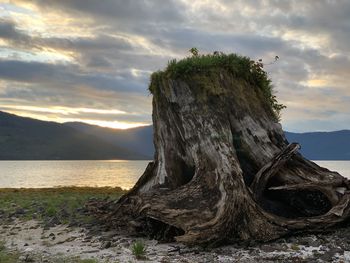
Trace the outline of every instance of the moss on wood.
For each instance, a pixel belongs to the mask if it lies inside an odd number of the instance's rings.
[[[252,87],[259,91],[263,96],[263,98],[273,113],[276,120],[280,120],[280,111],[286,107],[278,102],[273,90],[273,87],[266,71],[263,70],[263,64],[260,62],[256,62],[245,56],[234,54],[214,53],[216,54],[208,54],[192,56],[179,60],[174,59],[169,61],[167,66],[164,71],[158,71],[152,74],[149,87],[149,91],[156,97],[160,87],[164,88],[163,82],[164,78],[169,78],[177,80],[183,80],[189,83],[195,82],[197,87],[201,88],[204,92],[200,94],[206,96],[225,94],[220,85],[220,77],[224,74],[230,74],[235,79],[244,81]],[[232,86],[234,89],[236,86]]]

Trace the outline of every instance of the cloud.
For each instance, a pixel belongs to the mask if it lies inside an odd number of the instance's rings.
[[[173,0],[137,1],[107,0],[102,3],[91,0],[12,0],[5,4],[0,4],[4,11],[0,16],[0,45],[3,49],[0,53],[0,105],[15,103],[30,106],[38,103],[47,108],[57,107],[119,109],[127,113],[121,116],[88,112],[69,115],[81,119],[115,120],[135,122],[151,121],[151,99],[146,90],[151,72],[165,67],[168,59],[186,57],[189,48],[196,46],[202,52],[212,52],[216,50],[239,53],[269,63],[277,54],[281,59],[277,63],[265,67],[272,79],[278,96],[289,108],[283,112],[283,126],[290,130],[300,130],[350,128],[349,123],[350,110],[349,105],[350,52],[349,48],[350,36],[350,4],[348,0],[330,1],[326,0],[296,1],[270,0],[261,1],[255,0],[177,1]]]
[[[0,78],[7,80],[28,83],[33,83],[51,85],[54,87],[68,88],[82,86],[86,86],[102,90],[126,91],[131,92],[145,92],[146,88],[143,77],[141,81],[136,78],[130,73],[125,76],[121,75],[111,76],[112,75],[95,74],[91,72],[88,73],[83,71],[76,65],[68,65],[34,62],[30,62],[11,60],[0,60]]]
[[[22,42],[23,41],[27,42],[30,37],[17,29],[15,24],[13,21],[9,21],[4,19],[0,19],[0,38],[3,38],[18,41]]]
[[[104,0],[103,4],[100,3],[93,0],[79,0],[71,1],[49,0],[39,0],[29,1],[13,1],[16,2],[24,2],[26,3],[31,2],[41,9],[54,9],[81,15],[82,16],[86,16],[85,15],[98,17],[102,19],[113,19],[113,20],[126,22],[134,24],[141,22],[146,23],[161,23],[165,21],[170,22],[180,22],[183,18],[181,7],[183,7],[182,1],[168,0],[156,0],[134,1],[112,0]]]

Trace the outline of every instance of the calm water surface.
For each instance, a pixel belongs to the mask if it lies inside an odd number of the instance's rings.
[[[0,188],[38,188],[62,186],[90,186],[94,187],[111,186],[118,186],[127,189],[131,188],[142,174],[146,167],[149,161],[136,161],[114,160],[104,160],[100,161],[0,161]]]
[[[320,166],[327,168],[332,171],[335,171],[346,177],[350,179],[350,161],[313,161],[316,163]]]
[[[104,161],[0,161],[0,188],[38,188],[64,186],[90,186],[94,187],[111,186],[111,187],[118,186],[127,189],[131,188],[142,174],[146,167],[149,161],[125,161],[119,160],[111,161]],[[331,170],[336,171],[350,179],[350,161],[316,161],[316,163]]]

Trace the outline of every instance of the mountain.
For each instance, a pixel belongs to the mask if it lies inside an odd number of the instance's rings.
[[[289,142],[299,142],[301,145],[301,153],[307,158],[313,160],[350,160],[350,130],[340,130],[342,131],[326,132],[320,132],[298,133],[285,132],[287,138]]]
[[[301,153],[307,158],[313,160],[350,160],[350,131],[344,130],[343,131],[327,132],[318,132],[300,133],[284,132],[289,142],[298,142],[302,145]],[[153,127],[149,126],[141,127],[125,130],[106,128],[101,127],[78,122],[73,122],[64,124],[78,130],[100,138],[116,146],[123,147],[147,156],[148,156],[151,160],[154,152],[153,139]]]
[[[37,159],[47,160],[56,159],[79,160],[88,159],[152,159],[154,153],[153,138],[153,126],[146,126],[124,130],[108,128],[77,122],[71,122],[63,124],[52,122],[47,122],[18,116],[0,111],[0,160]],[[285,132],[287,138],[289,142],[299,142],[302,147],[301,152],[307,158],[313,160],[350,160],[350,130],[342,130],[331,132],[319,132],[299,133]]]
[[[29,118],[20,117],[12,114],[5,113],[0,111],[0,160],[48,160],[59,159],[70,160],[99,159],[148,159],[143,155],[122,147],[115,146],[97,137],[77,130],[71,127],[58,123],[41,121]]]
[[[79,131],[92,135],[93,135],[110,143],[116,146],[126,148],[146,156],[152,159],[154,153],[153,136],[153,125],[127,129],[127,130],[107,128],[102,127],[79,122],[69,122],[64,124]]]

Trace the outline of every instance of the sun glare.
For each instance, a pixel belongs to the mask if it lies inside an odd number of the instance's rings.
[[[108,121],[90,120],[81,120],[81,122],[84,122],[89,124],[96,125],[103,127],[117,129],[127,129],[145,126],[150,125],[149,123],[132,123],[126,122],[112,121]],[[76,119],[75,121],[77,121]]]
[[[89,124],[108,128],[119,129],[126,129],[150,125],[150,123],[140,122],[114,121],[105,121],[93,119],[78,117],[80,115],[87,114],[116,115],[116,119],[118,118],[117,116],[127,114],[126,112],[114,109],[108,110],[101,109],[81,108],[55,107],[46,108],[42,107],[27,106],[11,105],[5,105],[0,108],[0,110],[5,110],[6,112],[21,116],[26,117],[37,119],[44,121],[51,121],[60,123],[71,122],[81,122]]]

